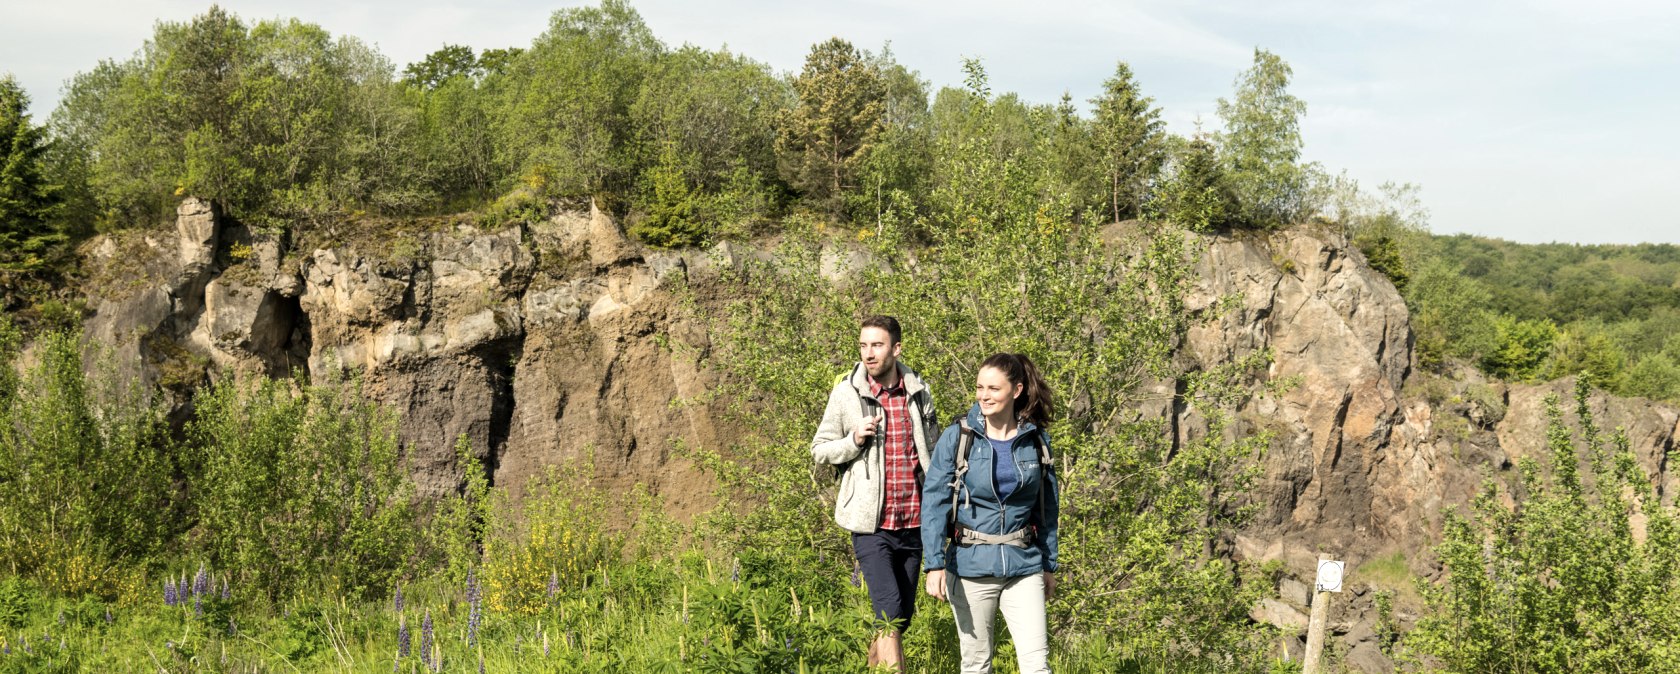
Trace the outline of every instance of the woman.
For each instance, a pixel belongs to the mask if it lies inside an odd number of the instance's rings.
[[[1057,559],[1058,488],[1049,459],[1049,439],[1045,430],[1053,411],[1051,391],[1026,355],[1001,353],[985,359],[976,377],[976,401],[966,418],[946,429],[937,443],[925,476],[921,526],[928,593],[953,605],[960,641],[962,673],[989,673],[994,652],[993,627],[1000,608],[1014,639],[1021,674],[1049,673],[1046,601],[1054,594]]]

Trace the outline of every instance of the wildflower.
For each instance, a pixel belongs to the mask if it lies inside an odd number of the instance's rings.
[[[207,569],[201,564],[200,568],[194,578],[192,589],[193,595],[196,598],[204,594],[208,591],[210,579]]]
[[[400,583],[395,589],[393,601],[394,603],[394,611],[399,614],[403,613],[404,603],[404,597]]]
[[[228,581],[225,576],[221,583],[220,597],[224,602],[230,600],[231,596]]]
[[[408,656],[410,652],[410,634],[406,624],[406,620],[401,616],[399,616],[399,625],[397,633],[397,652],[399,658]]]
[[[164,602],[166,606],[172,606],[176,605],[177,597],[177,590],[173,579],[166,579],[164,586]]]
[[[855,563],[852,572],[850,582],[855,587],[861,587],[861,582],[859,568]]]
[[[467,580],[467,601],[469,605],[469,615],[467,637],[467,642],[469,646],[477,643],[477,632],[482,622],[482,592],[478,581],[472,569],[469,569],[469,574]]]
[[[740,568],[739,559],[734,559],[732,565],[731,583],[738,583],[740,579]]]
[[[557,571],[551,570],[551,575],[547,587],[547,598],[551,600],[554,598],[558,590],[558,580]]]
[[[433,621],[428,609],[422,624],[420,642],[420,646],[421,656],[423,661],[430,659],[434,645],[434,630]]]

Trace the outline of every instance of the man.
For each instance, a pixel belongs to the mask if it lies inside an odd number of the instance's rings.
[[[921,560],[920,517],[922,477],[939,433],[931,397],[922,379],[898,361],[902,349],[900,324],[891,316],[873,316],[862,321],[858,342],[860,362],[831,390],[822,420],[810,446],[814,462],[837,465],[840,477],[834,512],[837,524],[851,532],[854,551],[877,618],[893,626],[877,635],[869,650],[869,665],[888,664],[904,671],[902,636],[913,616]]]

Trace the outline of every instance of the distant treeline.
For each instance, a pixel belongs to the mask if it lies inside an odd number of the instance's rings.
[[[1617,394],[1680,402],[1680,247],[1667,244],[1614,245],[1520,244],[1465,235],[1421,237],[1410,246],[1414,272],[1407,294],[1421,355],[1426,365],[1453,359],[1474,363],[1490,374],[1513,380],[1541,380],[1576,375]]]
[[[1300,164],[1302,101],[1289,94],[1290,67],[1272,53],[1256,49],[1253,68],[1237,76],[1233,98],[1217,102],[1223,132],[1186,138],[1166,133],[1160,112],[1122,61],[1084,115],[1068,95],[1051,104],[991,92],[982,64],[967,60],[965,86],[937,89],[896,61],[889,48],[868,52],[838,37],[813,45],[800,72],[783,76],[745,55],[661,43],[626,1],[604,0],[600,5],[557,11],[546,30],[525,48],[479,49],[450,44],[401,70],[364,41],[294,19],[247,22],[217,6],[188,22],[163,22],[131,58],[103,62],[69,81],[59,107],[42,126],[30,122],[18,85],[6,79],[5,134],[25,133],[36,199],[4,218],[9,235],[76,234],[158,223],[183,194],[209,198],[242,222],[291,229],[330,219],[472,211],[503,221],[534,216],[554,200],[591,198],[629,219],[647,244],[679,247],[752,232],[799,213],[833,224],[874,224],[889,216],[930,228],[949,222],[949,191],[973,189],[966,182],[976,160],[1007,164],[1033,188],[1019,197],[1066,200],[1080,219],[1112,220],[1151,215],[1213,226],[1273,226],[1314,214],[1324,183],[1314,166]]]

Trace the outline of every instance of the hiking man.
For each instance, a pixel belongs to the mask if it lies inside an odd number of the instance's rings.
[[[892,626],[879,632],[869,648],[868,665],[889,664],[905,672],[901,639],[913,616],[923,547],[919,529],[923,474],[930,461],[932,443],[938,439],[938,426],[930,394],[921,378],[898,360],[902,349],[900,324],[893,316],[872,316],[861,322],[858,347],[861,361],[831,389],[821,422],[810,446],[815,463],[835,465],[840,474],[834,512],[836,522],[851,533],[856,562],[867,586],[875,616]]]

